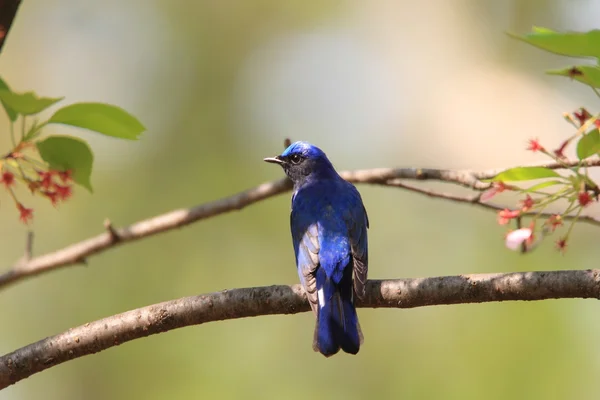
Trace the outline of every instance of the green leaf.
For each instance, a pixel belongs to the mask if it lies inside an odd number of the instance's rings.
[[[495,181],[522,181],[546,178],[561,177],[558,173],[553,170],[543,167],[515,167],[502,172],[497,175],[492,179]]]
[[[32,92],[28,92],[21,94],[15,93],[7,89],[0,90],[0,100],[18,114],[25,115],[31,115],[36,114],[44,110],[63,99],[64,98],[52,98],[38,97]]]
[[[13,122],[17,120],[18,114],[11,108],[7,105],[5,101],[1,100],[0,101],[11,122]],[[0,90],[5,90],[10,91],[10,89],[6,83],[5,81],[0,78]]]
[[[577,157],[582,160],[600,152],[600,134],[597,128],[588,133],[581,137],[577,144]]]
[[[598,66],[588,65],[580,65],[568,68],[556,70],[550,70],[546,71],[546,74],[551,75],[555,75],[568,77],[595,88],[600,88],[600,69]]]
[[[556,32],[548,28],[533,26],[532,28],[532,32],[534,33],[547,34],[555,33]]]
[[[579,174],[578,175],[570,176],[567,178],[568,180],[571,184],[577,190],[581,183],[581,176],[584,176]]]
[[[538,184],[532,186],[526,189],[525,192],[531,193],[532,192],[538,191],[545,188],[556,185],[560,184],[564,184],[564,182],[556,180],[552,180],[550,181],[542,182]]]
[[[533,27],[532,32],[525,35],[508,34],[512,37],[518,39],[541,49],[554,53],[567,56],[578,57],[600,57],[600,30],[593,30],[586,32],[569,32],[563,33],[540,27]]]
[[[93,154],[87,143],[81,139],[69,136],[50,136],[41,141],[35,143],[43,160],[49,164],[50,168],[62,171],[70,169],[72,173],[73,180],[80,185],[92,192],[90,178],[93,161]]]
[[[137,119],[122,109],[116,106],[102,103],[77,103],[60,109],[51,117],[48,123],[59,123],[87,129],[101,133],[110,136],[132,140],[136,140],[145,128]]]

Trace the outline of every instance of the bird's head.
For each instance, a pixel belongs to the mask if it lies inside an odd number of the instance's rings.
[[[282,167],[289,178],[293,181],[295,185],[300,185],[312,177],[329,177],[337,175],[331,163],[323,151],[317,147],[306,142],[299,141],[292,144],[279,156],[263,159],[267,162],[278,164]]]

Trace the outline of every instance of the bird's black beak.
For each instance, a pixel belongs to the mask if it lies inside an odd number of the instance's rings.
[[[282,164],[283,162],[279,156],[274,156],[276,157],[272,157],[264,158],[264,161],[270,163],[278,164]]]

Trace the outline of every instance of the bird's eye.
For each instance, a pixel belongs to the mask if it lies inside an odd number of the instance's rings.
[[[291,163],[296,165],[298,164],[302,161],[302,157],[298,154],[292,154],[289,159]]]

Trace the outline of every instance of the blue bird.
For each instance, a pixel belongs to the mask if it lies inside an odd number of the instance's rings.
[[[341,178],[323,151],[317,147],[306,142],[294,142],[281,155],[263,160],[281,166],[294,185],[290,223],[298,273],[312,309],[316,316],[313,349],[328,357],[337,353],[340,349],[351,354],[357,354],[363,339],[354,303],[354,293],[360,298],[364,297],[368,266],[367,230],[369,222],[361,197],[355,186]]]

